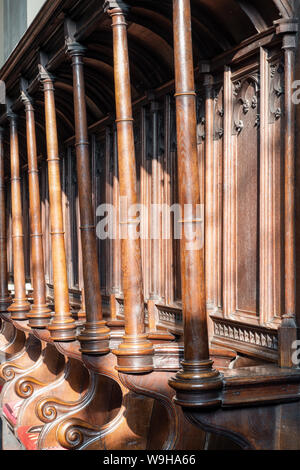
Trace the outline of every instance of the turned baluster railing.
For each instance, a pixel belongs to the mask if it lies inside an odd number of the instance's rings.
[[[5,176],[4,153],[4,129],[0,127],[0,312],[6,312],[12,301],[11,297],[8,290],[8,278],[7,255],[7,246],[6,223],[6,209],[5,186]]]
[[[63,219],[61,182],[59,165],[60,161],[59,155],[57,129],[54,89],[54,79],[46,70],[42,63],[39,67],[40,71],[39,77],[43,85],[45,105],[46,139],[47,145],[49,190],[51,231],[52,259],[54,290],[55,315],[48,327],[53,341],[71,341],[75,339],[76,335],[76,324],[70,312],[66,259]]]
[[[10,152],[11,174],[11,190],[12,212],[12,231],[13,261],[14,287],[15,292],[13,302],[8,309],[13,320],[27,320],[27,315],[30,309],[30,305],[27,299],[26,290],[24,251],[23,217],[22,214],[21,189],[19,150],[17,116],[13,113],[9,111],[8,116],[10,123]]]
[[[103,318],[97,251],[96,231],[94,223],[93,207],[92,202],[92,184],[90,170],[90,162],[88,132],[85,94],[84,71],[84,65],[83,60],[85,49],[79,44],[75,42],[69,37],[67,40],[66,50],[72,61],[73,73],[73,85],[76,143],[77,172],[80,210],[83,271],[84,288],[85,298],[86,320],[85,326],[79,337],[81,345],[81,351],[86,354],[104,354],[109,352],[109,331]]]
[[[199,175],[197,151],[196,96],[194,78],[190,0],[173,0],[173,13],[176,103],[179,198],[182,214],[181,263],[182,291],[182,302],[184,326],[184,359],[182,363],[182,368],[169,383],[176,391],[175,402],[183,406],[211,406],[220,404],[219,391],[222,387],[222,378],[219,373],[212,368],[213,363],[209,358],[208,334],[207,327],[204,258],[204,222],[200,217],[200,198]],[[184,210],[186,204],[189,210]]]
[[[119,348],[114,352],[117,356],[118,363],[117,370],[130,373],[147,372],[153,370],[153,347],[145,332],[144,315],[144,306],[141,251],[140,239],[135,235],[138,231],[139,221],[133,213],[130,218],[127,210],[127,215],[122,214],[121,225],[127,229],[127,235],[122,238],[121,252],[122,273],[124,300],[125,334]],[[133,126],[131,93],[127,33],[127,25],[125,19],[127,7],[123,2],[107,1],[104,6],[105,10],[112,18],[114,61],[117,136],[120,186],[120,197],[124,199],[128,208],[137,204],[136,174],[136,165]]]
[[[29,193],[30,219],[31,252],[32,268],[33,304],[30,311],[27,315],[29,319],[29,325],[33,328],[45,328],[48,324],[51,317],[51,311],[48,307],[46,301],[46,288],[44,266],[43,239],[41,219],[40,194],[39,184],[36,140],[35,121],[34,110],[32,100],[24,90],[21,96],[25,107],[26,119],[27,141],[28,165]]]

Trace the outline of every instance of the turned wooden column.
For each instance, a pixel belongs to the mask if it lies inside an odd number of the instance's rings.
[[[293,83],[295,79],[295,56],[298,25],[296,20],[287,20],[283,19],[276,21],[278,34],[283,33],[283,46],[285,65],[285,129],[284,133],[285,137],[284,160],[284,185],[285,189],[284,210],[284,225],[285,281],[284,285],[285,301],[285,309],[281,326],[279,329],[279,365],[282,367],[297,367],[297,364],[293,364],[292,357],[294,350],[294,343],[298,338],[296,318],[296,272],[295,249],[295,130],[295,105],[292,98],[293,90]]]
[[[92,202],[92,183],[90,171],[90,162],[88,132],[85,94],[84,71],[83,57],[85,50],[79,43],[71,43],[67,41],[67,46],[66,50],[72,60],[73,74],[73,84],[76,142],[77,173],[80,211],[83,275],[85,299],[86,321],[84,329],[79,336],[79,340],[81,344],[81,351],[86,354],[105,354],[109,352],[109,331],[103,318],[102,309],[102,299],[100,289],[100,281],[98,264],[96,231],[94,223],[93,207]]]
[[[12,217],[12,233],[13,255],[14,286],[15,292],[13,303],[8,309],[13,320],[27,320],[27,315],[30,309],[30,305],[27,299],[26,290],[24,255],[24,245],[23,222],[21,196],[20,164],[19,159],[19,148],[17,122],[17,116],[12,113],[8,113],[8,117],[10,122],[10,139],[11,183]]]
[[[212,369],[213,362],[209,358],[208,334],[207,328],[205,280],[203,231],[205,222],[199,218],[199,211],[196,210],[200,203],[199,175],[197,153],[196,95],[195,91],[191,25],[190,0],[173,0],[174,45],[177,131],[179,200],[182,209],[183,225],[181,245],[182,304],[183,308],[184,332],[184,359],[182,363],[182,368],[169,383],[176,391],[175,402],[183,406],[217,406],[220,402],[219,392],[222,386],[222,378],[218,372]],[[184,211],[185,204],[190,206],[190,211]]]
[[[27,316],[29,319],[29,325],[33,328],[45,328],[48,324],[51,317],[51,311],[48,307],[46,301],[46,289],[44,267],[43,238],[41,219],[41,208],[39,184],[36,140],[35,121],[34,110],[31,98],[24,92],[22,92],[22,100],[25,106],[27,138],[28,167],[29,189],[30,223],[31,250],[32,268],[33,302],[31,309]]]
[[[40,65],[40,79],[43,85],[45,102],[45,116],[48,165],[49,192],[51,227],[52,262],[53,270],[54,294],[55,315],[48,328],[54,341],[71,341],[75,339],[76,335],[76,324],[70,312],[66,259],[63,219],[61,180],[60,175],[58,142],[56,116],[54,89],[54,80],[52,76],[48,74],[44,67]]]
[[[135,236],[139,223],[136,217],[127,216],[122,219],[121,223],[127,227],[127,237],[122,239],[121,248],[122,275],[124,298],[125,334],[119,348],[113,352],[117,355],[118,363],[117,369],[122,372],[134,373],[151,371],[153,367],[153,346],[145,334],[143,284],[140,239]],[[107,1],[105,7],[112,19],[114,58],[115,91],[116,103],[116,116],[120,186],[120,196],[126,199],[128,208],[137,203],[136,174],[136,165],[133,126],[130,79],[127,35],[127,25],[125,19],[127,7],[123,2]]]
[[[8,288],[8,281],[7,258],[7,247],[6,224],[6,209],[5,186],[4,154],[4,129],[0,127],[0,312],[6,312],[8,308],[12,304],[12,299],[9,293]]]

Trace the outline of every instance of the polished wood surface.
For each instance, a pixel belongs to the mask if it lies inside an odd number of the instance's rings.
[[[72,42],[72,38],[67,39],[67,51],[71,58],[73,71],[74,107],[75,119],[77,170],[77,177],[78,179],[81,231],[84,289],[86,319],[85,328],[81,333],[79,339],[81,343],[83,353],[88,354],[105,354],[109,352],[108,341],[109,343],[109,331],[103,318],[101,293],[99,289],[100,283],[97,256],[96,230],[94,224],[94,220],[92,202],[92,189],[90,171],[89,147],[87,125],[84,78],[84,66],[83,59],[85,50],[80,44]]]
[[[6,220],[6,192],[4,166],[4,129],[0,127],[0,311],[5,312],[10,305],[12,301],[11,297],[8,290],[8,277],[7,254],[7,243]]]
[[[118,358],[118,370],[136,373],[151,371],[152,367],[153,348],[145,333],[143,285],[140,240],[133,235],[137,230],[139,223],[135,215],[123,214],[125,220],[120,221],[121,227],[125,227],[128,235],[122,239],[122,250],[121,254],[122,268],[122,279],[124,299],[125,333],[123,342],[115,352]],[[106,8],[112,19],[114,54],[114,66],[118,152],[120,197],[126,199],[127,212],[133,206],[137,204],[136,177],[136,167],[134,143],[132,109],[128,49],[125,15],[126,11],[126,5],[121,9],[113,2],[106,2]]]
[[[25,281],[24,252],[24,245],[23,241],[24,237],[23,228],[23,221],[21,195],[20,174],[19,151],[17,116],[12,113],[9,115],[10,127],[10,151],[11,173],[11,190],[12,212],[12,232],[13,252],[14,274],[14,281],[15,291],[12,305],[8,309],[12,319],[19,320],[27,320],[27,315],[30,309],[30,305],[27,299]]]
[[[29,325],[33,328],[43,328],[47,326],[51,317],[51,311],[48,307],[46,301],[46,288],[44,268],[44,258],[42,234],[40,193],[39,184],[36,141],[35,121],[33,104],[31,98],[23,91],[22,98],[25,107],[27,131],[27,143],[29,190],[30,210],[30,226],[31,248],[32,270],[33,302],[30,311],[27,315],[29,319]]]
[[[44,87],[45,107],[46,134],[48,162],[49,191],[51,226],[52,258],[54,289],[55,315],[48,327],[54,340],[61,341],[70,341],[75,339],[75,333],[76,329],[75,322],[71,315],[69,302],[64,233],[63,224],[61,187],[59,165],[60,162],[58,148],[57,129],[55,109],[54,90],[53,78],[48,74],[44,70],[41,65],[40,72],[40,77]]]
[[[299,424],[300,378],[296,345],[298,334],[297,289],[299,273],[298,242],[299,183],[295,119],[299,117],[292,97],[299,67],[298,22],[300,6],[288,0],[245,3],[236,1],[176,0],[170,2],[118,1],[48,0],[0,72],[7,89],[7,107],[0,107],[0,172],[0,303],[4,299],[0,322],[0,402],[5,430],[8,425],[18,445],[30,450],[86,450],[299,449]],[[8,286],[26,302],[26,311],[11,316],[7,311]],[[129,206],[138,205],[137,213],[123,213],[125,197]],[[163,210],[153,216],[153,204],[163,204]],[[178,205],[192,208],[177,217]],[[12,185],[4,192],[11,166]],[[183,238],[178,237],[178,228],[183,229]]]
[[[200,202],[199,174],[197,156],[196,105],[192,44],[190,0],[173,0],[174,43],[177,131],[179,199],[182,208],[189,207],[189,211],[185,211],[181,221],[183,228],[181,243],[181,267],[182,299],[184,323],[184,359],[182,363],[182,368],[169,383],[176,391],[176,402],[183,405],[186,401],[189,406],[212,406],[219,403],[219,390],[222,386],[222,379],[220,374],[212,368],[213,363],[209,358],[209,350],[206,309],[205,275],[204,260],[204,221],[199,212]],[[197,389],[200,396],[197,402]],[[209,390],[206,399],[205,390]],[[189,389],[191,393],[185,394]],[[212,392],[216,390],[215,396]]]

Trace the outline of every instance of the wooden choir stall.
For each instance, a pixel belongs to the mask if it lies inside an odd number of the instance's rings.
[[[151,0],[89,0],[48,0],[0,71],[0,79],[6,84],[6,105],[0,105],[0,394],[4,449],[51,450],[121,450],[300,449],[300,354],[298,341],[300,278],[300,156],[297,130],[300,124],[297,87],[300,77],[299,2],[292,0]]]

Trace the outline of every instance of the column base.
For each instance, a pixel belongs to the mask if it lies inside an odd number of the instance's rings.
[[[177,392],[174,398],[174,402],[184,408],[213,408],[218,407],[222,404],[221,393],[223,386],[223,375],[212,367],[214,361],[206,360],[205,361],[193,362],[182,361],[182,369],[178,371],[175,377],[169,380],[169,385]]]
[[[135,374],[153,372],[153,357],[154,353],[153,344],[148,339],[147,335],[132,336],[124,335],[122,343],[119,345],[118,349],[112,352],[117,356],[117,363],[116,370],[122,373]]]
[[[13,300],[12,304],[8,307],[7,312],[9,312],[12,320],[21,321],[29,320],[28,319],[27,315],[30,310],[30,303],[26,300],[28,299],[21,299],[19,300]]]
[[[36,306],[33,304],[30,311],[27,315],[27,317],[29,320],[29,326],[33,328],[38,329],[40,328],[43,329],[47,327],[53,315],[51,311],[48,307],[47,305]]]
[[[283,317],[282,323],[278,330],[279,354],[279,367],[284,368],[298,368],[299,366],[298,361],[294,359],[294,355],[296,348],[297,342],[299,335],[299,328],[298,328],[294,317]]]
[[[91,323],[87,322],[83,330],[80,334],[78,338],[80,342],[81,346],[80,350],[82,354],[91,355],[104,355],[110,352],[109,344],[110,336],[110,331],[106,324],[105,320],[99,322]]]
[[[0,299],[0,312],[5,313],[3,312],[7,312],[8,308],[11,306],[12,302],[12,297],[8,296],[7,297]]]
[[[72,316],[62,320],[53,318],[52,322],[48,326],[48,330],[50,331],[51,337],[54,342],[70,342],[76,340],[76,333],[77,327],[75,322]]]

